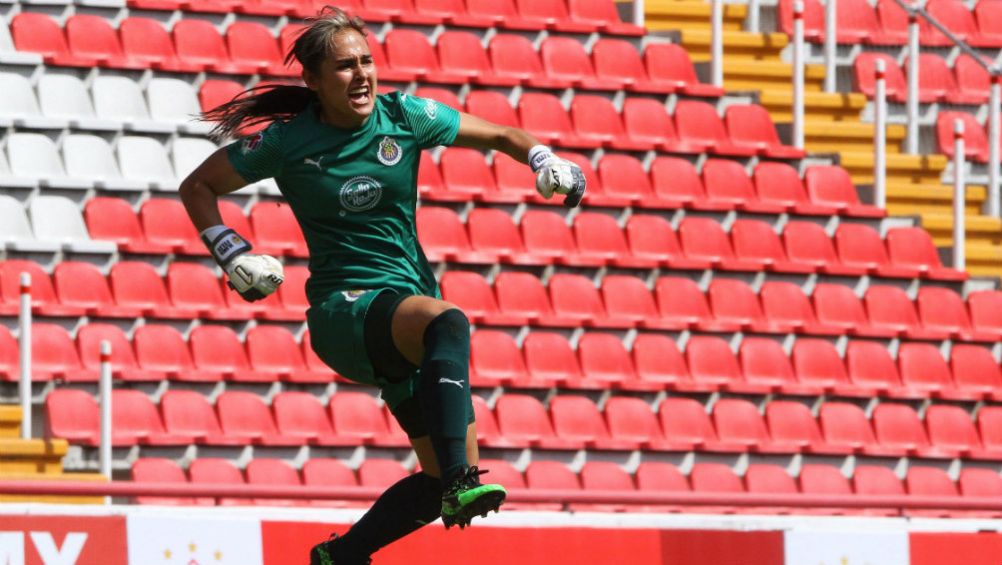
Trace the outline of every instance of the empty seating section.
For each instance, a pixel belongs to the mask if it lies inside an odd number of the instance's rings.
[[[525,129],[583,168],[589,188],[581,209],[570,211],[537,195],[532,171],[508,156],[453,146],[421,153],[416,236],[439,275],[442,298],[460,307],[472,321],[470,376],[483,467],[508,488],[651,492],[978,496],[1002,495],[1002,374],[997,345],[1002,336],[1002,294],[943,264],[931,233],[904,223],[884,223],[886,212],[861,199],[852,167],[786,144],[786,124],[766,101],[722,100],[724,89],[702,82],[684,46],[645,38],[645,29],[621,21],[614,0],[352,0],[338,4],[365,18],[383,92],[398,89],[501,124]],[[27,4],[3,20],[22,61],[0,71],[0,187],[14,189],[0,201],[0,387],[13,387],[18,375],[16,317],[21,272],[32,276],[32,379],[42,392],[46,433],[91,451],[99,444],[99,343],[112,343],[114,446],[130,449],[131,479],[142,482],[385,488],[414,470],[398,462],[411,444],[383,401],[326,366],[313,351],[305,322],[309,246],[274,182],[261,182],[219,201],[224,222],[285,264],[286,280],[275,295],[254,304],[241,301],[209,256],[176,193],[179,183],[219,146],[193,116],[231,100],[249,87],[296,81],[303,69],[284,57],[316,3],[294,0],[129,0],[121,18],[72,12],[57,17]],[[984,112],[990,77],[976,60],[930,49],[920,54],[920,102],[951,106],[934,120],[940,151],[952,156],[953,120],[965,122],[967,158],[981,165],[989,158]],[[873,97],[875,60],[886,62],[889,100],[905,103],[907,16],[893,0],[838,0],[838,44],[863,46],[853,61],[852,88]],[[933,0],[926,9],[976,48],[1002,49],[997,5]],[[852,514],[861,510],[618,504],[569,504],[569,510]],[[367,501],[143,497],[139,504],[367,507]],[[822,3],[804,2],[807,39],[824,40]],[[792,0],[779,0],[777,26],[792,31]],[[922,23],[922,47],[948,46],[942,34]],[[560,503],[514,503],[512,509],[560,510]],[[747,459],[747,465],[720,464],[721,457]],[[348,448],[363,457],[334,458]]]

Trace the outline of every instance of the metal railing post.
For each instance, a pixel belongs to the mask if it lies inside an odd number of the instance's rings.
[[[634,0],[632,6],[632,16],[633,24],[643,27],[645,24],[645,11],[644,0]]]
[[[825,23],[824,60],[825,68],[824,91],[830,93],[836,91],[836,60],[837,16],[837,0],[826,0]]]
[[[874,155],[874,191],[875,205],[882,209],[886,209],[886,121],[887,117],[886,94],[885,61],[878,58],[875,62],[876,87],[875,100],[875,132]]]
[[[954,218],[953,227],[953,268],[960,271],[964,271],[966,266],[965,255],[965,210],[966,192],[965,187],[966,183],[964,167],[965,157],[964,122],[960,119],[956,119],[954,125],[954,184],[953,207]]]
[[[908,56],[907,98],[906,102],[907,110],[907,135],[906,144],[908,154],[918,154],[918,116],[919,112],[918,105],[919,70],[919,27],[918,16],[913,7],[909,11]]]
[[[32,435],[32,379],[31,332],[32,320],[31,297],[31,275],[23,271],[20,275],[19,333],[19,384],[20,404],[22,413],[21,430],[21,439],[30,439]]]
[[[711,0],[711,81],[714,86],[723,87],[723,0]]]
[[[804,149],[804,81],[805,77],[804,60],[804,25],[803,16],[804,6],[802,0],[795,0],[793,17],[794,33],[793,67],[793,93],[792,100],[793,106],[792,110],[793,118],[793,134],[792,145],[800,149]]]
[[[749,0],[748,7],[747,27],[749,32],[757,33],[760,32],[760,0]]]
[[[100,343],[100,432],[99,458],[100,472],[111,481],[112,475],[112,377],[110,360],[111,352],[111,345],[109,341],[103,339]],[[110,503],[110,498],[106,498],[106,503]]]
[[[995,218],[1002,216],[1002,203],[1000,203],[1000,145],[1002,141],[1000,133],[1000,103],[1002,103],[1002,77],[998,74],[999,70],[995,67],[990,88],[988,132],[989,136],[989,160],[988,164],[989,170],[988,202],[987,211],[988,215]]]

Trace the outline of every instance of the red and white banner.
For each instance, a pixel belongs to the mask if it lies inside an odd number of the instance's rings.
[[[124,516],[18,516],[0,515],[0,565],[127,565],[126,548],[124,541],[126,537],[126,525]]]
[[[180,515],[130,515],[127,522],[128,536],[127,535],[129,565],[263,565],[261,537],[261,524],[258,518],[243,518],[234,516],[202,517],[195,511],[186,516]],[[301,560],[296,563],[306,563]]]

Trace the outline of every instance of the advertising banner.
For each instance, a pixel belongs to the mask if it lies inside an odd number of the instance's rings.
[[[870,532],[856,530],[852,531],[826,531],[793,530],[785,532],[785,565],[909,565],[909,546],[908,533],[904,531]]]
[[[1002,561],[1002,535],[993,531],[983,533],[911,533],[910,541],[911,565],[999,565]]]
[[[662,562],[666,565],[775,565],[783,563],[784,542],[782,531],[739,531],[717,530],[662,530],[660,534],[662,550]]]
[[[127,520],[128,538],[128,556],[130,565],[263,565],[260,523],[258,519],[233,516],[215,518],[198,516],[196,511],[188,516],[130,515]]]
[[[0,564],[7,565],[126,565],[126,523],[124,517],[110,516],[0,516]]]

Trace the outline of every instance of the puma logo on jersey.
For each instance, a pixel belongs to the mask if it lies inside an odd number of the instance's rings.
[[[304,158],[303,164],[310,165],[314,165],[319,171],[323,171],[321,166],[321,162],[324,156],[320,156],[317,160],[315,160],[308,158]]]
[[[462,389],[463,388],[463,384],[461,381],[453,380],[448,379],[444,377],[439,379],[438,383],[441,384],[453,384],[457,386]]]

